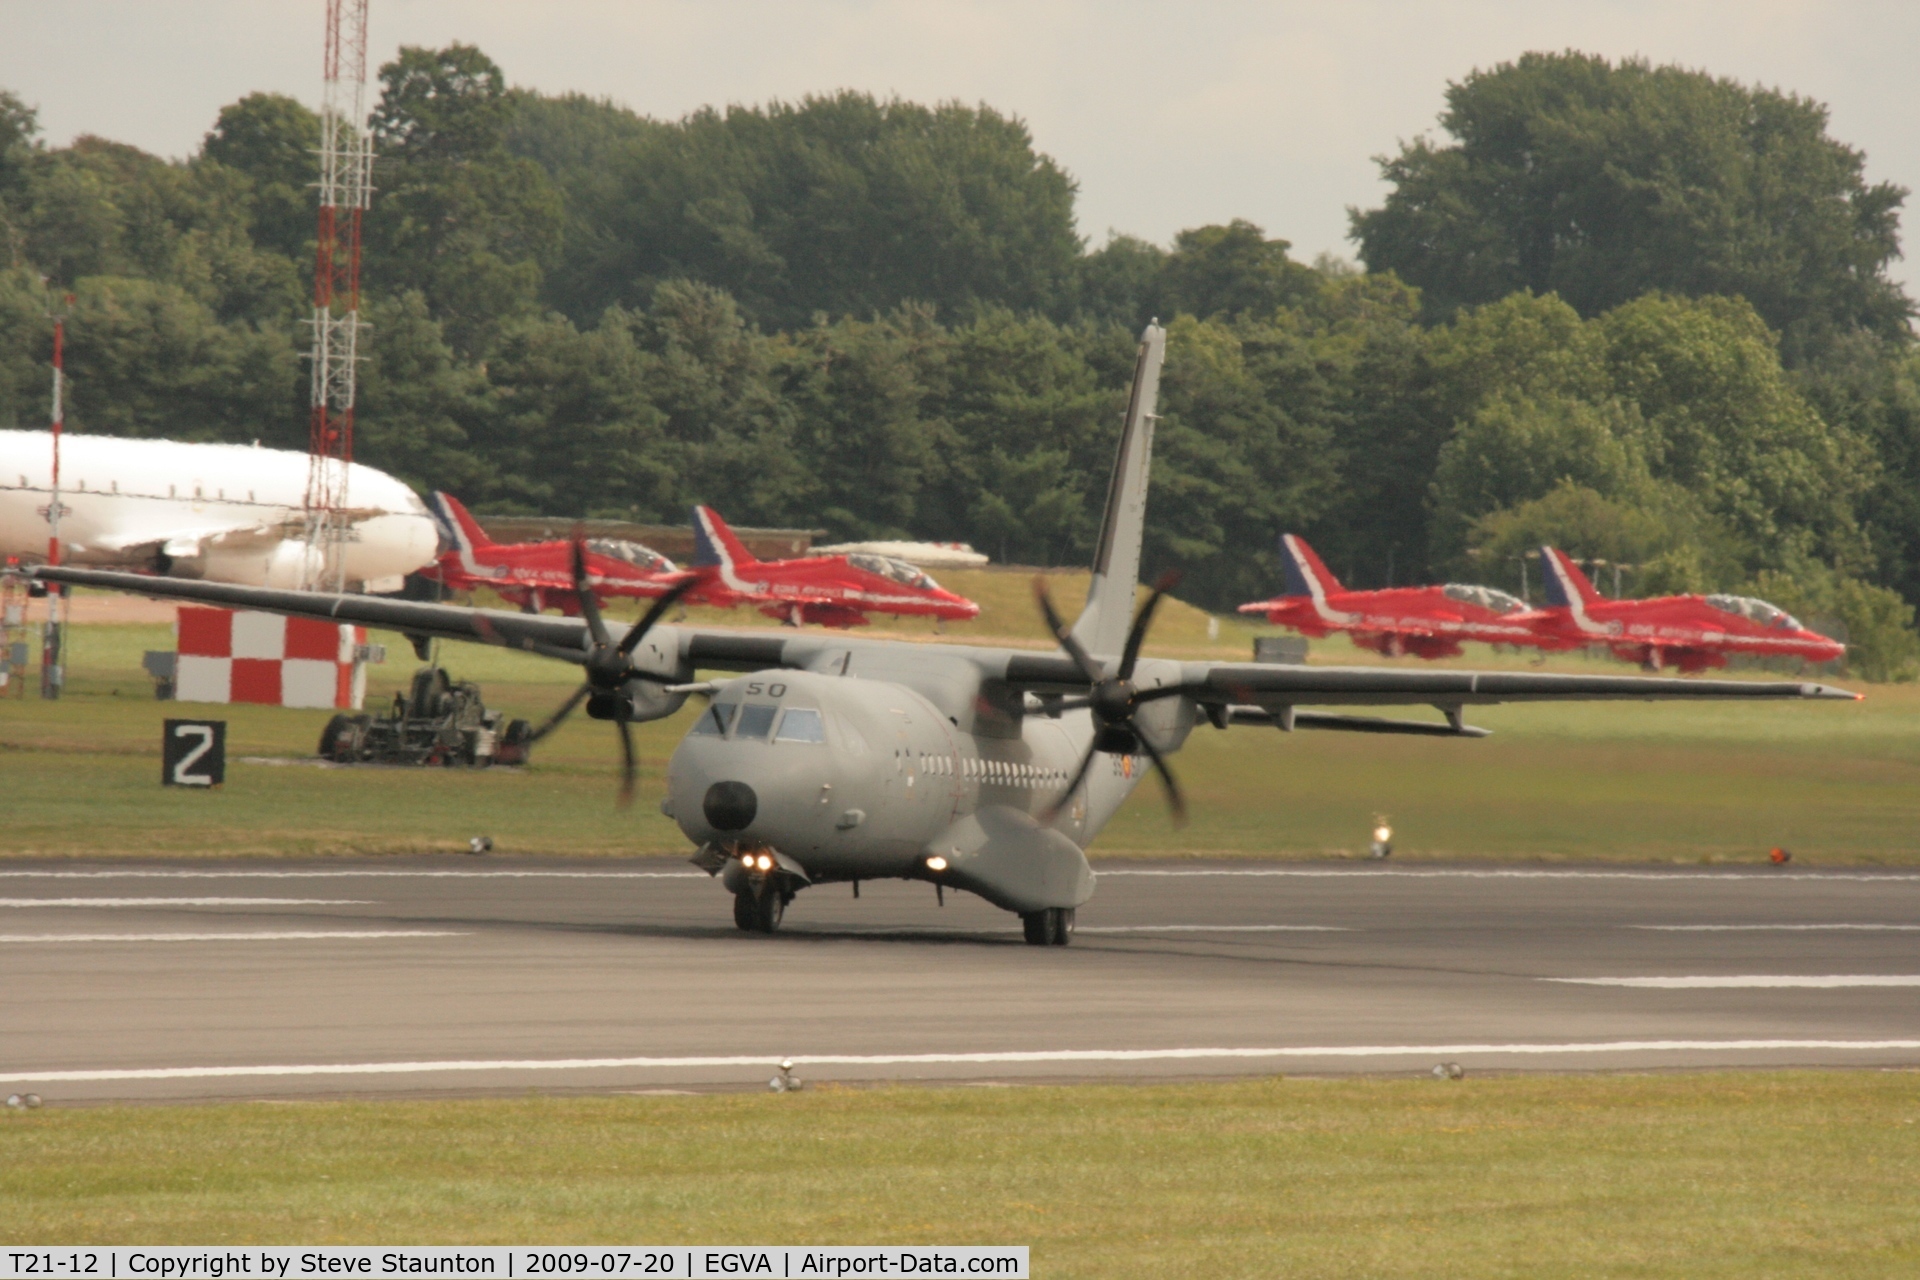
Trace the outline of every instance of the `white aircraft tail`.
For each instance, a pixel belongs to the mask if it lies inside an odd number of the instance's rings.
[[[1165,352],[1166,332],[1155,321],[1146,328],[1141,337],[1126,418],[1109,487],[1086,606],[1071,630],[1091,653],[1117,656],[1123,649],[1135,607],[1135,589],[1139,579],[1159,379]]]

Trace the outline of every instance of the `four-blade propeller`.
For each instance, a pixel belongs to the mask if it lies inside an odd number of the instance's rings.
[[[1135,716],[1142,703],[1171,695],[1175,690],[1160,688],[1142,691],[1131,681],[1142,644],[1160,600],[1179,582],[1177,573],[1163,574],[1137,612],[1126,639],[1119,666],[1110,674],[1088,653],[1063,620],[1052,603],[1043,576],[1034,578],[1035,596],[1049,630],[1091,686],[1086,697],[1064,699],[1057,705],[1062,709],[1088,708],[1092,715],[1096,735],[1057,802],[1042,816],[1050,823],[1080,787],[1098,754],[1146,754],[1160,777],[1176,826],[1186,822],[1186,805],[1180,788],[1161,752],[1136,723]]]
[[[1044,821],[1053,821],[1086,779],[1097,754],[1146,755],[1159,776],[1176,826],[1185,824],[1187,813],[1183,793],[1163,755],[1134,719],[1142,704],[1185,691],[1174,687],[1139,688],[1131,681],[1143,643],[1159,604],[1178,582],[1177,573],[1163,574],[1135,615],[1118,665],[1111,674],[1087,652],[1053,605],[1043,577],[1034,578],[1035,597],[1049,630],[1089,685],[1088,695],[1058,701],[1058,710],[1088,708],[1094,721],[1095,737],[1058,799],[1043,815]],[[587,679],[529,736],[536,743],[557,729],[584,701],[595,718],[612,720],[618,728],[622,752],[620,805],[631,804],[637,776],[637,760],[631,729],[631,704],[625,686],[635,679],[668,685],[673,679],[635,668],[630,654],[668,611],[700,582],[697,576],[673,585],[615,644],[608,630],[588,580],[584,542],[577,534],[573,541],[572,582],[593,646],[583,654],[545,645],[526,645],[531,649],[582,663]]]
[[[555,730],[584,701],[591,716],[616,723],[623,753],[619,803],[624,807],[631,804],[637,776],[637,760],[631,729],[631,702],[625,687],[635,679],[668,685],[673,679],[635,668],[630,655],[646,635],[679,600],[699,583],[697,578],[682,580],[657,599],[616,644],[608,631],[588,579],[585,546],[578,533],[573,540],[572,570],[573,586],[593,644],[584,657],[585,682],[530,735],[530,743],[539,741]],[[551,653],[581,662],[580,651],[561,651]],[[545,645],[535,651],[550,651]]]

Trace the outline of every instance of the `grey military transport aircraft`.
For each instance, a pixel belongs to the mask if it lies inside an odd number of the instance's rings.
[[[1144,330],[1083,613],[1067,627],[1037,582],[1038,604],[1063,652],[855,639],[840,633],[754,633],[660,624],[675,597],[665,595],[617,641],[583,588],[583,617],[571,618],[59,568],[39,571],[48,580],[402,630],[420,646],[433,637],[509,646],[581,666],[586,681],[542,728],[548,731],[577,706],[617,726],[624,756],[623,797],[631,794],[635,769],[630,723],[669,717],[696,693],[708,701],[671,757],[663,809],[698,848],[693,860],[733,893],[735,922],[745,931],[772,932],[803,887],[893,877],[970,891],[1021,917],[1029,944],[1064,945],[1097,880],[1083,852],[1150,768],[1158,774],[1177,819],[1184,807],[1168,761],[1198,724],[1483,737],[1462,715],[1471,704],[1602,699],[1852,699],[1858,695],[1819,684],[1193,662],[1140,656],[1165,579],[1134,612],[1164,332],[1156,323]],[[1430,705],[1442,719],[1408,721],[1301,708]],[[731,679],[699,679],[701,672],[740,672]]]

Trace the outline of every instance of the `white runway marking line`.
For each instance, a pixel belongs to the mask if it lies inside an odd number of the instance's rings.
[[[1920,1039],[1880,1040],[1657,1040],[1572,1043],[1488,1043],[1238,1048],[1185,1048],[1129,1050],[1061,1050],[954,1053],[839,1055],[790,1054],[506,1060],[455,1060],[342,1064],[309,1064],[8,1072],[0,1069],[0,1082],[40,1083],[305,1076],[421,1074],[443,1072],[554,1071],[739,1067],[765,1068],[787,1060],[798,1066],[911,1066],[1342,1058],[1417,1058],[1514,1055],[1532,1056],[1661,1052],[1808,1052],[1813,1051],[1876,1052],[1920,1050]]]
[[[191,897],[149,898],[0,898],[0,908],[69,907],[125,908],[183,906],[274,906],[317,905],[371,905],[373,900],[345,900],[288,898]]]
[[[1703,975],[1685,976],[1568,978],[1545,978],[1541,981],[1569,984],[1649,989],[1766,989],[1805,988],[1818,989],[1920,987],[1920,975]]]
[[[1638,930],[1682,932],[1739,932],[1762,931],[1811,932],[1834,931],[1920,931],[1920,924],[1852,923],[1806,923],[1802,924],[1702,924],[1680,925],[1629,925],[1624,927]]]
[[[469,931],[433,930],[328,930],[201,933],[55,934],[0,934],[0,944],[121,943],[157,942],[213,942],[444,937],[469,936]]]
[[[1358,868],[1351,869],[1313,868],[1121,869],[1096,868],[1096,877],[1172,877],[1411,878],[1624,880],[1708,884],[1753,884],[1792,881],[1821,881],[1920,882],[1920,874],[1808,873],[1788,873],[1759,869],[1727,872],[1603,871],[1438,868],[1429,870]]]
[[[1079,933],[1098,934],[1199,932],[1343,932],[1352,931],[1346,927],[1284,924],[1223,925],[1197,924],[1168,924],[1163,925],[1107,926],[1079,926],[1075,931]]]
[[[273,870],[222,870],[118,869],[101,871],[0,870],[0,878],[89,879],[144,878],[179,879],[283,879],[363,877],[370,878],[450,878],[473,879],[500,878],[613,879],[710,879],[703,871],[629,871],[607,872],[548,870],[404,870],[382,869]]]

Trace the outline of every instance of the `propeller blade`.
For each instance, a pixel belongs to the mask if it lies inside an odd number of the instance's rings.
[[[529,744],[537,743],[559,726],[591,692],[591,684],[583,684],[544,722],[532,732],[528,740]]]
[[[1103,676],[1102,672],[1060,617],[1052,602],[1043,576],[1037,574],[1033,581],[1035,596],[1050,631],[1089,683],[1097,683]]]
[[[1051,823],[1068,804],[1085,779],[1098,752],[1097,746],[1090,746],[1073,775],[1069,783],[1059,797],[1042,815],[1043,822]]]
[[[583,617],[596,644],[605,647],[611,641],[600,612],[598,602],[589,585],[586,563],[585,541],[577,528],[572,541],[572,574],[573,588],[579,601]]]
[[[1185,826],[1187,822],[1187,810],[1183,794],[1170,768],[1159,751],[1144,734],[1136,731],[1136,736],[1141,746],[1148,755],[1161,780],[1176,828]]]
[[[698,585],[698,579],[688,578],[676,584],[656,600],[650,609],[624,636],[617,651],[623,656],[629,655],[641,640],[680,599]]]
[[[637,774],[636,754],[629,721],[623,714],[616,721],[622,748],[623,761],[618,804],[623,809],[630,806],[634,796]]]
[[[1137,613],[1127,637],[1117,678],[1123,681],[1130,680],[1152,618],[1161,600],[1179,582],[1179,573],[1169,570],[1157,580],[1151,593]]]

